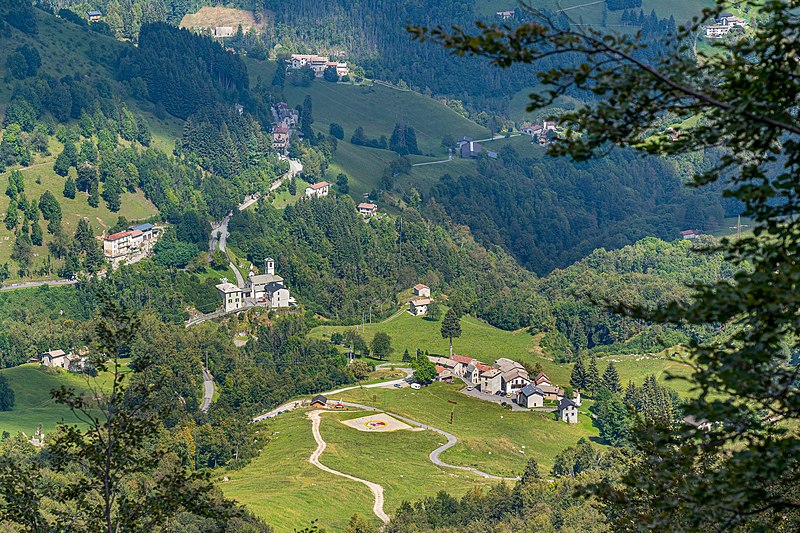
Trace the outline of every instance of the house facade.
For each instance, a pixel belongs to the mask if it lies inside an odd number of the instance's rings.
[[[415,295],[420,297],[427,298],[431,297],[431,292],[429,287],[423,284],[416,284],[413,289]]]
[[[103,249],[104,257],[116,264],[119,261],[129,259],[135,254],[139,252],[149,252],[157,240],[159,235],[159,230],[152,224],[147,223],[129,227],[128,230],[115,233],[108,236],[103,239]]]
[[[280,124],[273,127],[272,135],[273,139],[273,146],[276,150],[283,151],[286,147],[288,143],[289,137],[289,127],[284,124]]]
[[[530,384],[517,391],[516,398],[516,403],[521,406],[528,408],[543,407],[544,403],[545,393],[535,386]]]
[[[342,76],[349,75],[349,68],[346,62],[342,62],[330,61],[329,56],[322,56],[314,54],[292,54],[288,63],[288,67],[292,69],[298,69],[308,67],[312,69],[316,77],[322,77],[325,71],[328,67],[332,67],[336,68],[337,75],[341,78]]]
[[[483,148],[478,142],[472,141],[462,143],[459,149],[460,151],[460,156],[463,158],[477,158],[481,155]]]
[[[77,354],[71,352],[67,353],[62,350],[59,349],[55,350],[50,350],[41,354],[40,359],[41,365],[52,368],[60,368],[72,372],[78,372],[82,371],[85,365],[85,358]]]
[[[223,308],[225,312],[232,312],[241,309],[245,306],[245,295],[244,290],[240,288],[236,285],[226,281],[223,281],[222,283],[215,285],[222,298],[223,302]]]
[[[329,194],[331,184],[325,181],[310,185],[305,190],[305,195],[310,198],[313,197],[323,197]]]
[[[429,298],[415,298],[409,301],[409,311],[412,315],[417,316],[426,315],[428,311],[428,306],[433,300]]]
[[[221,26],[213,28],[212,33],[215,38],[226,38],[234,36],[235,31],[232,26]]]
[[[363,216],[369,217],[376,216],[378,208],[376,204],[363,202],[358,204],[357,208],[359,213]]]
[[[87,11],[87,17],[89,21],[93,22],[97,22],[101,20],[102,16],[102,12],[101,12],[97,10],[89,10],[91,11]]]
[[[499,369],[491,368],[485,371],[480,374],[480,391],[489,394],[494,394],[502,390],[502,373]]]
[[[257,303],[265,303],[274,308],[282,308],[289,307],[292,302],[289,290],[284,286],[284,279],[280,276],[275,274],[275,263],[273,258],[265,258],[265,274],[257,275],[252,272],[249,274],[246,283],[245,295]]]
[[[557,402],[559,420],[572,424],[578,424],[578,407],[576,403],[571,400],[566,398],[563,398]]]

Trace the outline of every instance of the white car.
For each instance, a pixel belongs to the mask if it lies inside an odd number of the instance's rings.
[[[421,389],[421,385],[418,383],[414,383],[409,386],[413,389],[416,390],[417,390]]]

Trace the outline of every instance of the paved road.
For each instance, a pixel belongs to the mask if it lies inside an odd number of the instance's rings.
[[[0,291],[40,287],[45,285],[52,286],[64,286],[77,284],[79,280],[59,279],[60,280],[42,281],[36,281],[16,283],[7,285],[0,287]]]
[[[229,262],[229,266],[233,271],[236,277],[237,281],[237,286],[240,288],[244,288],[245,286],[244,280],[242,275],[239,270],[234,264],[233,262]]]
[[[403,378],[395,380],[364,385],[358,385],[350,386],[330,391],[317,393],[328,396],[329,395],[339,394],[346,391],[362,388],[369,388],[392,387],[396,384],[403,384],[407,378],[413,374],[413,370],[409,368],[396,368],[406,373],[406,378]],[[276,416],[281,411],[290,411],[302,406],[302,400],[295,400],[284,404],[266,413],[260,415],[254,418],[252,422],[259,422]],[[386,369],[392,366],[388,363],[376,365],[376,369]]]
[[[202,403],[200,409],[203,412],[207,412],[211,405],[214,392],[214,385],[212,377],[209,371],[204,368],[203,371],[203,375],[204,381],[203,385],[204,391],[204,395]]]
[[[217,223],[212,223],[212,229],[209,244],[209,253],[214,253],[217,248],[217,244],[219,244],[219,249],[224,252],[226,248],[226,242],[228,235],[228,226],[232,213],[230,213]]]
[[[310,457],[309,462],[318,468],[326,472],[364,484],[370,489],[374,496],[373,512],[383,523],[388,523],[390,519],[384,510],[384,490],[381,485],[334,470],[322,464],[319,460],[327,445],[323,439],[320,432],[320,424],[321,420],[320,415],[326,411],[317,410],[310,413],[309,417],[312,423],[312,431],[317,447]]]

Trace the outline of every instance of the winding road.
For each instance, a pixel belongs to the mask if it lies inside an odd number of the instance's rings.
[[[318,460],[326,448],[327,444],[323,439],[320,432],[320,424],[321,420],[320,415],[327,411],[315,410],[308,415],[312,423],[312,433],[317,444],[317,447],[310,457],[309,462],[321,470],[366,485],[374,495],[373,513],[384,523],[388,523],[390,519],[384,510],[384,490],[382,486],[378,484],[337,471],[326,466]]]
[[[200,411],[204,412],[208,411],[211,405],[214,392],[214,386],[213,379],[210,373],[207,369],[203,368],[203,372],[204,384],[203,382],[204,394],[203,399],[200,407]]]

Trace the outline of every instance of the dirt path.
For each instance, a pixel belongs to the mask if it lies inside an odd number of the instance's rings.
[[[317,410],[310,413],[309,417],[312,423],[312,432],[317,445],[316,449],[309,458],[309,462],[318,468],[326,472],[364,484],[370,489],[374,496],[375,500],[373,507],[374,514],[384,523],[389,523],[389,517],[384,511],[384,499],[383,488],[381,485],[352,476],[332,469],[322,464],[319,459],[327,446],[321,435],[320,430],[321,414],[326,411]]]

